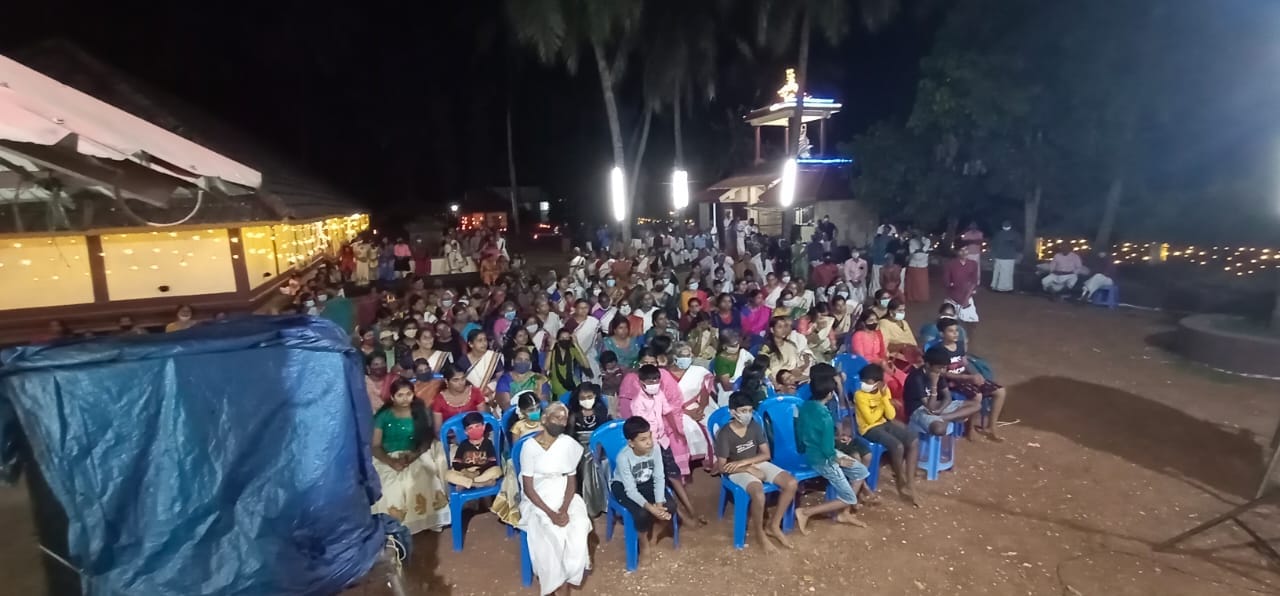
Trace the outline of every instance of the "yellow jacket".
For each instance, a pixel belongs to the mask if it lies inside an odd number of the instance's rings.
[[[855,392],[855,405],[859,434],[863,435],[869,430],[885,423],[896,416],[896,411],[891,401],[890,393],[887,387],[883,387],[877,392],[872,393],[859,390]]]

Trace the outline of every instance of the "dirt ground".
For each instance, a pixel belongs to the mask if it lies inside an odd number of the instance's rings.
[[[750,545],[740,552],[732,549],[730,521],[714,519],[718,481],[699,471],[691,488],[694,502],[711,521],[707,527],[683,529],[680,550],[661,542],[653,560],[632,574],[624,573],[620,525],[613,542],[603,542],[603,520],[596,520],[592,572],[582,588],[583,594],[781,594],[808,593],[902,594],[1237,595],[1280,593],[1280,577],[1239,528],[1227,524],[1187,543],[1178,554],[1153,554],[1151,546],[1251,496],[1262,465],[1262,454],[1280,416],[1280,383],[1231,377],[1188,364],[1158,347],[1172,325],[1162,314],[1053,303],[1037,297],[979,294],[983,323],[972,330],[973,352],[986,358],[1009,391],[1004,444],[959,442],[956,467],[933,482],[917,481],[923,507],[915,510],[896,500],[888,468],[883,469],[882,506],[863,508],[864,530],[815,520],[811,536],[795,537],[796,550],[766,557]],[[469,522],[465,552],[452,552],[448,532],[419,534],[408,570],[413,595],[534,593],[519,586],[518,543],[508,539],[493,515],[483,514]],[[0,543],[0,594],[40,594],[41,579],[24,493],[0,489],[0,524],[22,539]],[[1275,509],[1265,509],[1251,518],[1264,538],[1280,537]],[[907,319],[917,328],[935,312],[936,302],[911,308]],[[350,596],[380,596],[389,592],[375,584],[352,589]]]

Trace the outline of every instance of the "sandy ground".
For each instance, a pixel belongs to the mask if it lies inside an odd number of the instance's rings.
[[[718,481],[698,471],[691,489],[695,503],[713,521],[703,528],[685,528],[679,551],[664,540],[651,563],[630,574],[624,572],[620,526],[613,542],[603,542],[603,520],[597,520],[593,549],[594,570],[582,588],[583,594],[769,594],[820,593],[907,594],[1236,595],[1280,593],[1280,575],[1248,543],[1248,534],[1226,524],[1186,544],[1179,554],[1154,554],[1149,547],[1248,497],[1255,487],[1266,445],[1280,416],[1280,383],[1229,377],[1186,363],[1156,346],[1172,326],[1160,314],[1053,303],[1037,297],[979,294],[983,323],[972,331],[973,351],[987,359],[1010,394],[1003,444],[959,442],[956,467],[933,482],[917,481],[924,507],[913,510],[894,497],[888,467],[883,470],[882,505],[863,509],[864,530],[816,520],[811,536],[795,537],[798,549],[767,557],[751,546],[735,552],[728,520],[714,520]],[[518,543],[508,539],[492,515],[483,514],[469,522],[465,552],[452,552],[447,533],[418,535],[408,573],[413,595],[534,593],[519,586]],[[0,594],[41,594],[41,578],[24,491],[0,488],[0,524],[18,541],[0,540]],[[1274,509],[1265,509],[1250,518],[1265,538],[1280,536]],[[917,328],[935,312],[936,303],[914,306],[907,318]],[[351,591],[351,595],[381,596],[390,592],[372,582]]]

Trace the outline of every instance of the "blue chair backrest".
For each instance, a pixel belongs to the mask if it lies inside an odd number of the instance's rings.
[[[941,344],[941,338],[937,339],[934,339],[930,341],[926,342],[922,349],[922,352],[926,352],[930,349],[937,346]]]
[[[807,464],[798,449],[795,431],[795,423],[798,409],[802,402],[798,398],[787,396],[766,400],[760,404],[760,413],[768,420],[771,433],[770,441],[772,452],[772,462],[784,468],[795,468]]]
[[[597,454],[603,451],[608,461],[611,473],[616,462],[616,457],[627,444],[623,431],[624,420],[612,420],[599,427],[593,432],[589,441],[589,449],[592,454]]]
[[[863,357],[855,354],[844,353],[836,356],[833,362],[836,369],[845,375],[847,387],[853,381],[857,380],[860,372],[868,363]]]
[[[523,436],[515,442],[511,452],[511,456],[515,474],[517,478],[517,482],[521,482],[519,476],[521,469],[520,456],[525,443],[540,433],[536,431]]]
[[[451,445],[466,439],[463,420],[468,413],[461,413],[452,417],[443,423],[440,430],[440,439],[446,450],[446,459],[452,456]],[[503,450],[505,431],[498,419],[488,413],[480,412],[491,432],[491,439],[500,458]]]

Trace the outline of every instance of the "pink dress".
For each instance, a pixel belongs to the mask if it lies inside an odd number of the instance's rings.
[[[761,335],[768,327],[773,310],[763,304],[759,308],[753,310],[748,308],[745,315],[742,320],[743,331],[745,335],[750,336]]]
[[[651,426],[656,426],[653,417],[657,410],[653,405],[651,400],[640,399],[643,389],[636,373],[629,373],[623,378],[619,392],[619,414],[624,419],[634,415],[643,417],[650,422]],[[690,451],[682,427],[668,428],[671,423],[665,416],[661,421],[661,432],[654,431],[655,442],[670,449],[682,475],[690,475]],[[678,382],[665,368],[661,373],[661,391],[657,398],[665,400],[666,406],[661,409],[664,415],[669,412],[683,417],[684,398]],[[666,438],[666,445],[661,441]]]

